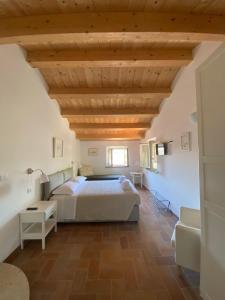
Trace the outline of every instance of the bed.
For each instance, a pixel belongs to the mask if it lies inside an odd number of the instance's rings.
[[[124,221],[128,221],[137,222],[139,219],[139,213],[140,197],[138,192],[131,182],[131,191],[124,191],[119,180],[109,180],[85,181],[81,182],[72,195],[53,195],[55,189],[62,185],[62,184],[71,180],[72,176],[72,169],[67,169],[56,173],[49,175],[49,182],[43,184],[43,199],[48,200],[57,200],[58,206],[58,222],[101,222]]]
[[[78,175],[82,175],[86,177],[87,177],[87,181],[108,180],[118,180],[120,178],[121,174],[98,174],[100,175],[94,174],[94,173],[93,169],[91,165],[85,165],[85,166],[78,168]]]

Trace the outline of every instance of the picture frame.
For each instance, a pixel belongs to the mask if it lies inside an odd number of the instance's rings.
[[[53,158],[62,158],[63,156],[63,140],[60,138],[54,137],[53,140]]]
[[[88,148],[88,156],[97,156],[98,154],[98,149],[96,148]]]

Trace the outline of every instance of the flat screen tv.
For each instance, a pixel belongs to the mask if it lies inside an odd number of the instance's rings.
[[[167,155],[167,143],[159,143],[157,144],[156,145],[156,153],[158,156],[162,156]]]

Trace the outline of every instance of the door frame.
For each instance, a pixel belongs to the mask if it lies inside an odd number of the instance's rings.
[[[225,156],[220,158],[204,155],[203,142],[203,116],[202,105],[201,105],[203,101],[201,91],[201,73],[204,69],[221,55],[225,52],[225,43],[224,43],[216,49],[196,70],[196,89],[197,111],[198,138],[199,152],[199,166],[200,198],[201,222],[201,259],[200,293],[201,297],[205,300],[213,300],[204,290],[204,257],[206,257],[207,249],[206,247],[207,243],[207,239],[206,218],[205,214],[207,209],[210,209],[213,214],[217,217],[225,220],[225,209],[215,204],[210,203],[206,200],[205,193],[204,170],[204,165],[207,163],[217,164],[221,162],[222,159],[225,164]]]

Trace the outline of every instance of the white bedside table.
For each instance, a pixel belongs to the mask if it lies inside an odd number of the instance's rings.
[[[20,212],[20,229],[21,249],[23,249],[23,241],[27,240],[42,239],[42,249],[45,250],[45,239],[48,233],[54,228],[56,233],[57,229],[57,201],[38,201],[34,203],[29,207],[37,207],[37,210],[28,210],[26,209]]]
[[[135,185],[136,179],[137,178],[139,178],[141,187],[142,189],[143,183],[143,173],[141,172],[130,172],[130,176],[131,174],[133,184]]]

